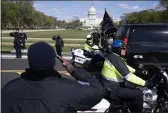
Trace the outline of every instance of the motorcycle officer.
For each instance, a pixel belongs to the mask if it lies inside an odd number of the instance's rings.
[[[84,46],[84,50],[87,51],[91,51],[92,45],[93,47],[92,38],[92,34],[91,36],[90,34],[86,36],[86,41]]]
[[[91,57],[93,56],[93,52],[97,52],[95,51],[99,50],[99,46],[94,44],[93,45],[93,40],[91,39],[93,39],[91,34],[87,35],[86,39],[87,39],[84,46],[84,51],[86,52],[84,52],[86,56]]]
[[[139,86],[148,87],[149,89],[153,88],[153,83],[150,81],[145,81],[134,74],[136,71],[136,70],[127,65],[127,64],[122,57],[123,56],[125,55],[125,45],[122,40],[114,40],[112,44],[111,43],[112,47],[111,52],[109,50],[105,55],[105,59],[103,67],[101,73],[101,80],[100,80],[105,88],[106,88],[108,92],[109,90],[112,95],[106,97],[109,98],[112,96],[116,96],[115,97],[121,100],[125,100],[134,101],[134,107],[131,108],[134,108],[130,110],[133,112],[141,112],[143,108],[143,93],[142,91],[135,88],[126,87],[126,84],[133,84]],[[109,111],[115,112],[116,109],[117,111],[117,106],[114,105],[110,107]]]

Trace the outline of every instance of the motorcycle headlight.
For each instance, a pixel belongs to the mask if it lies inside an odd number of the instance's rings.
[[[145,93],[144,96],[144,100],[147,101],[152,101],[152,94],[150,93]]]

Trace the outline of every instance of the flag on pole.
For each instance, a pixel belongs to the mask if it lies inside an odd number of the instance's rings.
[[[109,15],[106,10],[105,8],[105,11],[102,23],[101,22],[102,31],[103,33],[106,29],[111,28],[117,29],[116,30],[116,32],[118,28],[116,26],[114,22]]]

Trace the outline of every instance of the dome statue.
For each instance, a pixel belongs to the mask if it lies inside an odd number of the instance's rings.
[[[92,5],[90,9],[89,10],[88,14],[91,14],[94,15],[92,14],[96,15],[96,10],[93,6],[93,2]]]
[[[88,17],[82,19],[82,17],[80,21],[84,23],[82,25],[86,27],[93,28],[95,26],[99,26],[101,22],[103,19],[104,18],[97,18],[96,15],[96,10],[93,5],[93,1],[91,5],[91,6],[88,11],[88,16],[87,14]]]

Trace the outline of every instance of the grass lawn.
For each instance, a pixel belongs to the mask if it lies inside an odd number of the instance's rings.
[[[31,32],[27,32],[27,37],[30,38],[28,37],[33,38],[51,38],[58,33],[59,33],[62,38],[73,38],[71,39],[75,38],[79,38],[77,39],[83,38],[84,39],[87,34],[91,32],[88,30],[61,30],[59,31],[43,31]],[[9,33],[2,33],[2,37],[9,37]]]
[[[68,40],[64,40],[64,43],[67,44],[84,44],[85,42],[85,40],[72,40],[74,41]],[[25,43],[32,43],[39,42],[41,40],[38,40],[32,39],[34,40],[29,39],[25,41],[27,42]],[[1,39],[2,44],[4,42],[13,42],[13,38],[9,39],[3,39],[5,38]],[[55,41],[53,40],[45,40],[41,39],[42,42],[43,41],[49,43],[55,43]]]
[[[85,39],[86,35],[91,32],[88,30],[61,30],[59,31],[41,31],[31,32],[27,32],[27,37],[30,38],[41,38],[42,41],[44,37],[45,38],[50,38],[50,39],[55,35],[58,33],[60,33],[61,37],[64,39]],[[9,39],[2,38],[4,39],[1,39],[2,44],[1,47],[1,51],[10,51],[14,50],[13,45],[9,45],[3,44],[3,42],[8,43],[6,42],[13,43],[13,38]],[[85,42],[85,40],[65,40],[64,43],[67,44],[84,44]],[[39,41],[40,40],[33,39],[29,39],[25,42],[30,43],[34,43]],[[63,50],[63,52],[70,52],[70,51],[72,47],[64,47]],[[2,37],[10,37],[9,34],[10,33],[2,33]],[[44,40],[45,42],[50,43],[55,43],[55,41],[53,40]],[[79,47],[76,48],[83,48],[83,46]],[[27,48],[30,46],[28,45],[25,47]],[[56,48],[53,45],[54,49]]]
[[[11,45],[2,45],[1,47],[1,51],[10,51],[14,50],[13,46]],[[63,50],[63,52],[70,52],[70,51],[72,47],[64,47]],[[27,49],[30,47],[27,45],[26,48]],[[78,48],[84,48],[82,47],[75,47]],[[52,47],[55,49],[55,46]]]

